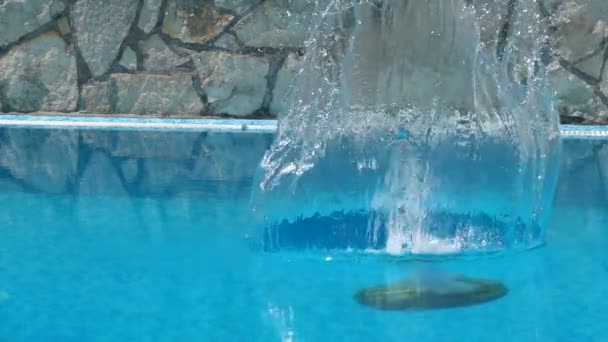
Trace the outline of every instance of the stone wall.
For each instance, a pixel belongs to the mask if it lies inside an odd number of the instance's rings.
[[[312,0],[0,0],[0,112],[36,112],[40,111],[188,116],[274,117],[286,110],[289,102],[285,95],[297,70],[307,30],[311,23]],[[540,4],[546,15],[551,17],[554,46],[550,63],[562,121],[568,123],[608,123],[608,85],[605,65],[608,55],[608,0],[541,0]],[[498,23],[489,27],[506,27]]]

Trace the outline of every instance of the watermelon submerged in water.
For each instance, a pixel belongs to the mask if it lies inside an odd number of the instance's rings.
[[[359,304],[382,310],[423,310],[458,307],[479,304],[499,299],[507,294],[508,290],[502,283],[486,280],[476,279],[458,275],[452,276],[430,277],[423,277],[406,280],[395,284],[377,286],[361,290],[355,294],[354,298]]]

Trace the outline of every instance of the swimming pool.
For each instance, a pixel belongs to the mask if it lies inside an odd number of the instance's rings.
[[[0,341],[350,341],[495,341],[539,341],[606,340],[608,265],[608,145],[601,132],[566,128],[560,181],[545,246],[519,254],[463,260],[407,261],[390,258],[299,251],[267,253],[253,247],[249,208],[252,179],[259,160],[273,138],[271,123],[226,122],[224,126],[159,126],[133,127],[127,124],[94,126],[76,120],[74,125],[23,122],[0,127]],[[352,297],[360,289],[379,284],[396,282],[415,273],[453,273],[501,281],[510,290],[506,296],[491,303],[461,308],[424,311],[380,311],[360,305]]]

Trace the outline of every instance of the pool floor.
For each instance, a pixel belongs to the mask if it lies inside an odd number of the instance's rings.
[[[326,255],[322,253],[265,253],[253,248],[248,225],[248,187],[241,187],[239,198],[212,193],[204,196],[187,194],[170,197],[81,197],[4,191],[0,196],[0,341],[458,341],[606,341],[608,316],[608,214],[603,208],[562,206],[555,208],[545,247],[519,254],[473,260],[448,260],[441,262],[398,262],[375,257]],[[358,304],[352,296],[362,288],[401,280],[423,272],[452,273],[501,281],[510,289],[508,295],[496,301],[472,307],[424,311],[381,312]]]

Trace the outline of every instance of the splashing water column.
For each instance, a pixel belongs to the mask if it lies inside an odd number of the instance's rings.
[[[397,255],[486,253],[529,248],[542,244],[546,219],[555,187],[560,149],[558,121],[546,75],[547,26],[537,1],[512,1],[488,0],[472,4],[459,0],[391,1],[318,0],[316,4],[315,23],[311,29],[304,62],[293,88],[294,106],[280,120],[278,137],[261,164],[258,189],[254,195],[255,214],[260,223],[265,249],[321,249],[379,251]]]

